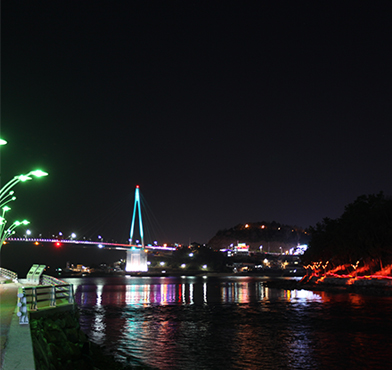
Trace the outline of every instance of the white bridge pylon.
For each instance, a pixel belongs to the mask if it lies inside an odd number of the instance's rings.
[[[140,196],[139,191],[139,187],[137,184],[135,191],[135,197],[133,214],[130,233],[130,243],[131,249],[127,251],[127,258],[125,271],[129,272],[144,272],[148,271],[147,260],[147,255],[144,243],[144,237],[142,220],[141,209]],[[137,208],[138,210],[139,230],[141,242],[141,245],[132,244],[134,234],[135,218]]]

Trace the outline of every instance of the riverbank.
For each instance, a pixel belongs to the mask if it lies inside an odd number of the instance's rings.
[[[359,279],[340,277],[327,277],[305,276],[300,280],[269,280],[264,283],[268,288],[272,288],[290,290],[298,290],[302,289],[316,291],[324,291],[339,292],[354,293],[383,296],[392,296],[392,279],[383,278],[375,279]]]
[[[80,328],[79,319],[79,312],[76,307],[74,311],[63,312],[34,318],[34,314],[30,319],[30,323],[34,354],[36,370],[132,370],[136,369],[141,370],[152,370],[152,368],[143,365],[137,366],[131,366],[118,361],[104,349],[91,342]]]
[[[61,274],[48,272],[47,274],[60,279],[73,278],[77,278],[81,277],[85,278],[92,277],[92,278],[99,277],[119,277],[123,276],[140,277],[170,277],[193,276],[251,276],[282,277],[303,277],[304,273],[297,272],[281,269],[263,269],[241,272],[223,271],[225,272],[219,271],[181,270],[168,269],[163,271],[154,269],[156,270],[150,270],[146,272],[132,272],[118,271],[106,273],[107,272],[98,271],[91,273],[80,273],[67,272],[69,273],[62,272]]]

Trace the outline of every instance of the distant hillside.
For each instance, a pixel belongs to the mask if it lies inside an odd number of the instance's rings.
[[[300,244],[306,244],[309,238],[307,232],[303,229],[296,226],[284,225],[274,221],[272,222],[260,222],[244,224],[239,224],[236,226],[229,229],[219,230],[215,236],[208,242],[208,245],[215,250],[226,248],[232,244],[245,243],[249,245],[251,251],[275,252],[277,253],[284,252]]]

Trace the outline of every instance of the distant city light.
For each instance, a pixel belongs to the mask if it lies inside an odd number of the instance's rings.
[[[305,244],[303,245],[299,245],[296,247],[290,249],[289,254],[292,255],[302,255],[304,254],[308,247],[309,246]]]

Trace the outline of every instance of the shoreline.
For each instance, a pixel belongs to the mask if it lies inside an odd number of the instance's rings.
[[[392,280],[383,278],[377,279],[365,279],[367,280],[333,277],[325,277],[305,276],[300,280],[269,280],[264,283],[269,288],[292,290],[303,290],[320,291],[348,293],[348,294],[352,293],[372,295],[383,296],[392,296]]]
[[[105,346],[100,346],[95,343],[81,330],[79,319],[80,316],[79,309],[76,305],[72,311],[49,313],[39,317],[30,316],[30,328],[34,355],[35,369],[40,370],[60,369],[69,370],[132,370],[136,369],[143,370],[155,370],[151,367],[143,364],[132,365],[118,360],[111,354],[107,352]]]
[[[176,272],[161,274],[163,273],[140,273],[132,274],[124,272],[109,274],[100,274],[76,275],[62,276],[62,278],[76,278],[81,277],[85,278],[108,277],[123,277],[127,276],[132,277],[173,277],[175,278],[182,277],[255,277],[266,278],[265,285],[270,288],[290,290],[300,290],[302,289],[316,291],[328,291],[379,295],[392,296],[392,279],[385,278],[359,279],[344,277],[320,276],[310,276],[298,274],[285,274],[280,270],[266,270],[268,271],[246,272],[241,273],[225,272],[216,272],[192,273]]]
[[[261,270],[263,271],[241,272],[215,272],[211,271],[209,272],[191,271],[187,272],[181,271],[168,271],[164,273],[160,272],[138,272],[134,273],[122,271],[110,273],[94,273],[60,274],[61,275],[54,274],[50,275],[59,279],[68,278],[79,278],[81,277],[86,278],[93,277],[91,278],[100,277],[122,277],[126,276],[133,277],[176,277],[187,276],[185,277],[216,276],[221,277],[227,276],[260,277],[285,277],[302,278],[305,274],[297,273],[299,274],[285,272],[284,270]]]

